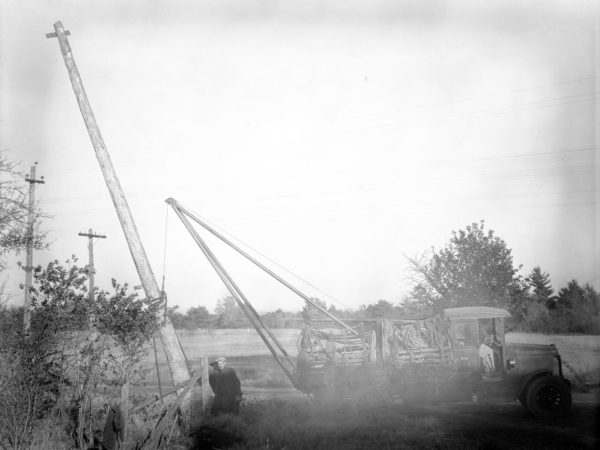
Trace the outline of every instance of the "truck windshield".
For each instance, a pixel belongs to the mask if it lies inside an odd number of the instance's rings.
[[[459,321],[454,324],[456,342],[459,347],[477,347],[477,321]]]

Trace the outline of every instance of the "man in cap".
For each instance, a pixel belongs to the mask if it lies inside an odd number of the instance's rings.
[[[215,416],[221,413],[225,413],[237,415],[239,412],[239,407],[242,397],[240,382],[234,369],[226,367],[226,359],[223,357],[219,357],[210,364],[213,368],[209,376],[209,383],[215,395],[211,409],[211,414]]]

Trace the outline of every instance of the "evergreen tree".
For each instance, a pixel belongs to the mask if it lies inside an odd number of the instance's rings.
[[[599,308],[600,295],[589,285],[581,286],[575,279],[568,283],[567,287],[560,289],[558,296],[551,311],[552,317],[558,332],[600,333]]]
[[[549,306],[555,299],[553,295],[554,291],[551,286],[549,274],[541,271],[540,266],[536,266],[531,273],[526,279],[527,284],[530,289],[531,299]]]

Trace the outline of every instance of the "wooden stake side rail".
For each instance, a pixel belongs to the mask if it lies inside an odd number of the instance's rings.
[[[448,363],[452,361],[451,350],[449,347],[443,347],[439,348],[434,348],[412,349],[401,350],[396,353],[392,353],[392,359],[398,363],[413,362],[431,362]]]

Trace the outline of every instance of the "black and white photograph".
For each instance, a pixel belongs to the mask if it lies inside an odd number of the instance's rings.
[[[451,449],[594,449],[600,447],[600,62],[600,3],[594,0],[149,0],[0,0],[0,450]]]

